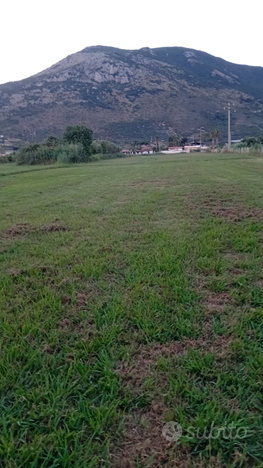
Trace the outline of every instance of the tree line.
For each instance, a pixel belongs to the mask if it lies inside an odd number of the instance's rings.
[[[23,165],[48,164],[56,162],[65,163],[76,163],[89,162],[98,159],[106,159],[112,155],[120,154],[121,149],[118,145],[106,140],[93,140],[93,131],[87,127],[78,125],[76,126],[67,126],[61,139],[50,135],[44,142],[30,144],[25,146],[18,151],[15,156],[15,160],[18,165]]]

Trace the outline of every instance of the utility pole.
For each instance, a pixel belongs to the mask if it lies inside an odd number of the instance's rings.
[[[201,133],[204,132],[204,128],[202,127],[201,126],[199,130],[200,132],[200,152],[201,150],[201,143],[202,145],[201,138]]]
[[[230,123],[230,103],[228,103],[228,150],[230,153],[231,143],[231,138]]]

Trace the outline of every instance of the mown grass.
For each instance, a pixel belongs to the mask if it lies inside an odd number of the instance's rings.
[[[7,467],[184,467],[260,467],[263,462],[262,381],[263,367],[263,271],[262,266],[263,230],[263,158],[251,155],[157,155],[106,161],[73,167],[18,168],[8,164],[0,168],[1,217],[0,222],[0,299],[1,357],[0,466]],[[201,436],[210,426],[227,427],[232,423],[247,430],[244,438],[217,437],[207,439]],[[162,435],[163,424],[174,420],[183,427],[183,435],[179,441],[169,443]],[[195,435],[189,439],[187,430],[191,425]]]

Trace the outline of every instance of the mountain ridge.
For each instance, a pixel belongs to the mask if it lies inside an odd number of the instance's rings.
[[[67,125],[82,124],[93,129],[96,137],[110,139],[119,143],[129,142],[133,140],[149,140],[157,134],[164,140],[172,133],[177,132],[189,135],[198,131],[201,125],[207,132],[215,128],[220,128],[222,137],[226,136],[227,128],[227,113],[224,108],[228,101],[234,102],[236,111],[232,119],[232,135],[238,137],[263,133],[263,68],[232,63],[198,50],[181,47],[143,48],[135,50],[127,50],[104,46],[91,46],[68,56],[50,67],[28,78],[15,82],[11,82],[0,85],[0,132],[12,138],[18,138],[22,141],[35,141],[40,140],[51,134],[60,136]]]

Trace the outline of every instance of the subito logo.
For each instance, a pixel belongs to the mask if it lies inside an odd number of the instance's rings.
[[[182,435],[182,427],[177,423],[173,421],[170,421],[164,425],[162,430],[162,434],[165,439],[170,442],[177,442],[180,438]]]

